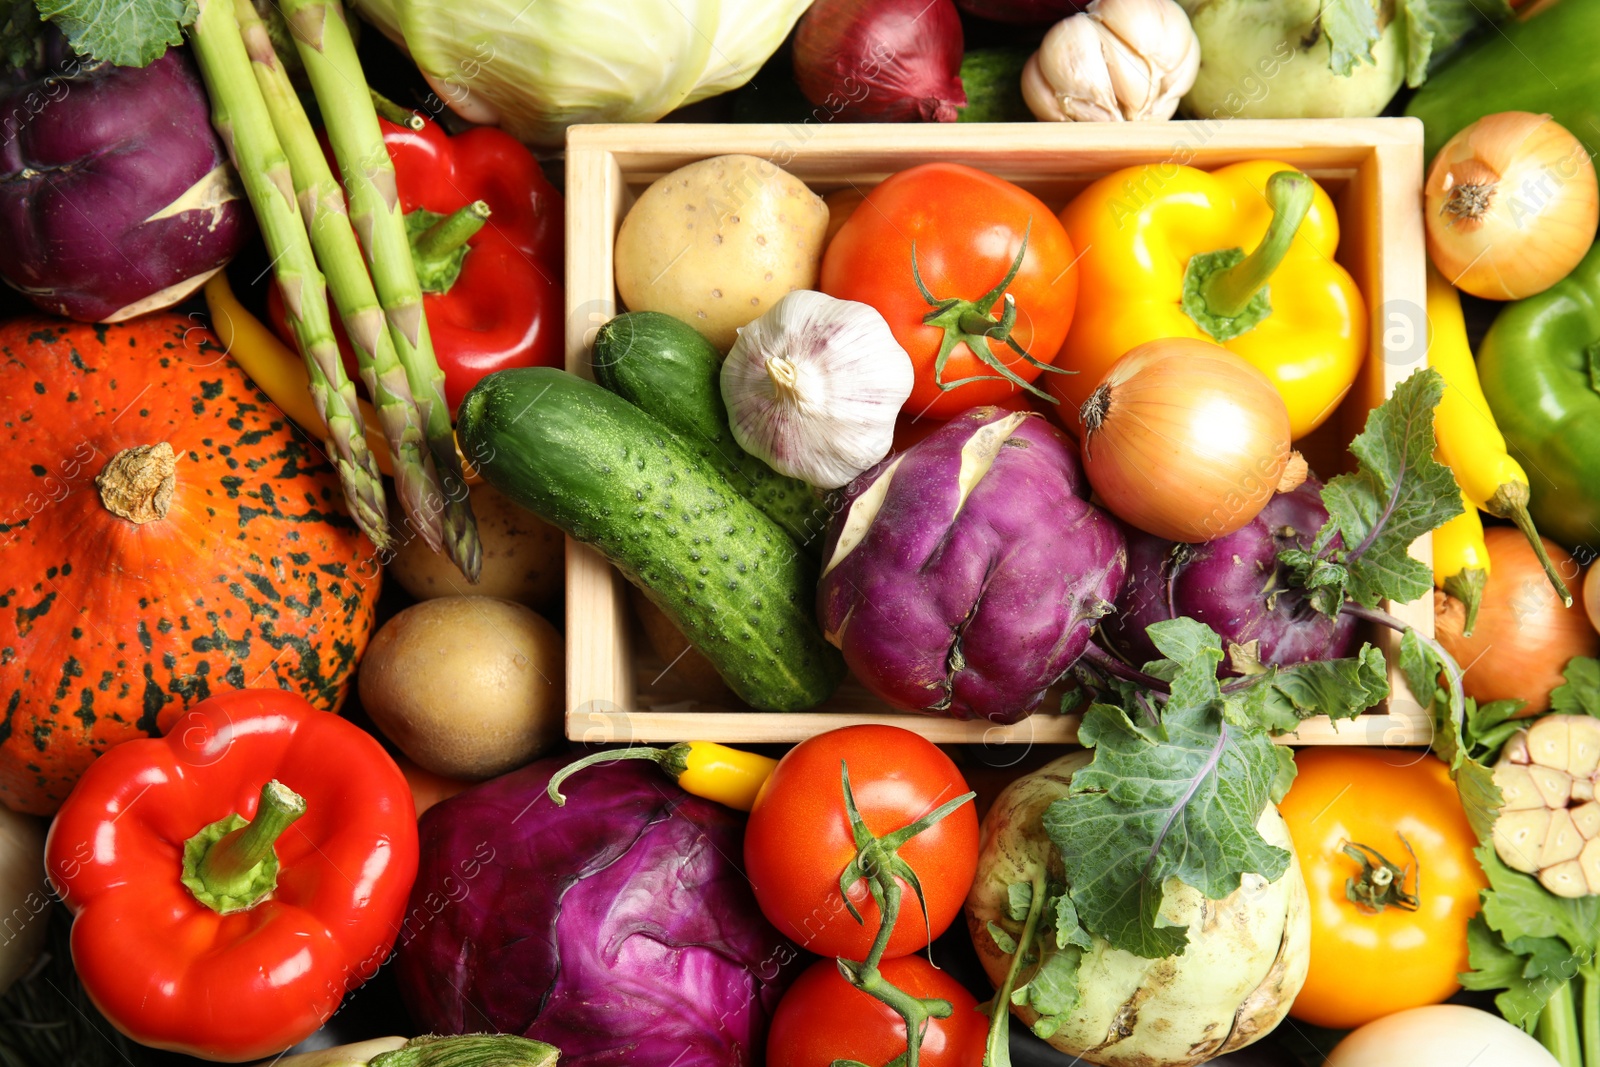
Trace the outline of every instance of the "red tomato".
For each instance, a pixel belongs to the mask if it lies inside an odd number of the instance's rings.
[[[782,999],[773,1019],[767,1043],[766,1067],[827,1067],[840,1058],[874,1065],[889,1063],[906,1052],[906,1029],[902,1018],[885,1004],[856,989],[840,975],[833,960],[821,960],[803,973]],[[948,1018],[931,1020],[924,1033],[919,1062],[924,1067],[977,1067],[983,1060],[988,1024],[969,991],[919,955],[884,961],[880,971],[891,984],[917,998],[937,998],[949,1001],[953,1010]]]
[[[925,738],[895,726],[863,725],[831,731],[796,745],[780,762],[757,795],[744,838],[746,869],[762,911],[781,932],[806,950],[819,955],[864,961],[880,926],[880,914],[863,879],[850,888],[850,899],[865,921],[857,924],[839,890],[840,877],[857,853],[841,787],[841,761],[848,765],[852,789],[861,818],[870,832],[881,838],[910,824],[970,790],[951,759]],[[931,937],[912,889],[899,878],[903,901],[884,958],[910,955],[946,930],[960,911],[977,869],[978,819],[970,801],[904,844],[898,854],[916,874],[925,894]]]
[[[923,322],[933,308],[917,287],[912,270],[913,245],[921,278],[935,299],[977,301],[1004,279],[1027,239],[1022,265],[1006,290],[1016,301],[1017,317],[1011,338],[1042,363],[1053,361],[1071,325],[1078,285],[1073,244],[1057,218],[1036,196],[1007,181],[964,165],[934,162],[892,175],[871,191],[826,248],[819,287],[831,296],[868,303],[882,314],[917,369],[914,389],[904,409],[907,415],[947,419],[971,407],[998,402],[1021,391],[963,343],[956,346],[936,381],[935,361],[946,331]],[[998,339],[986,342],[993,358],[1027,382],[1043,372]],[[992,378],[946,390],[939,385],[973,377]],[[995,303],[988,317],[999,322],[1003,305]]]

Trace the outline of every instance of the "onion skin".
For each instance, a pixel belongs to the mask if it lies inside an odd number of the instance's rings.
[[[793,48],[796,81],[809,101],[839,117],[854,121],[896,122],[901,121],[954,122],[967,99],[959,74],[963,53],[963,32],[954,0],[818,0],[798,22]]]
[[[1582,584],[1581,602],[1585,608],[1591,624],[1600,632],[1600,567],[1590,565]]]
[[[1256,654],[1263,666],[1284,666],[1349,656],[1355,644],[1357,619],[1343,614],[1331,619],[1314,609],[1303,595],[1287,586],[1287,572],[1277,561],[1278,552],[1290,546],[1308,548],[1329,516],[1320,499],[1321,484],[1311,478],[1291,492],[1276,494],[1253,520],[1231,534],[1194,548],[1184,561],[1168,562],[1177,543],[1130,530],[1128,580],[1116,612],[1102,621],[1101,631],[1111,645],[1136,666],[1162,657],[1145,632],[1149,624],[1186,615],[1212,627],[1227,646],[1257,642]],[[1237,674],[1224,663],[1218,674]]]
[[[1134,347],[1114,365],[1081,410],[1083,463],[1090,482],[1104,505],[1125,522],[1166,540],[1200,543],[1230,534],[1252,521],[1272,497],[1291,456],[1289,413],[1281,396],[1267,377],[1242,358],[1211,342],[1187,338],[1165,338]]]
[[[1547,116],[1524,112],[1505,112],[1486,116],[1456,133],[1438,153],[1429,171],[1424,190],[1428,253],[1442,274],[1457,287],[1476,296],[1497,300],[1516,300],[1539,293],[1569,273],[1591,247],[1600,213],[1596,174],[1586,149],[1571,133]]]
[[[1551,587],[1527,539],[1514,527],[1498,526],[1486,529],[1485,538],[1492,566],[1472,636],[1461,636],[1465,604],[1441,591],[1435,591],[1436,638],[1463,668],[1464,693],[1480,702],[1519,698],[1527,703],[1520,715],[1533,715],[1549,709],[1549,692],[1563,683],[1562,671],[1573,656],[1600,656],[1600,638],[1586,612],[1585,589],[1573,584],[1574,605],[1566,609]],[[1560,546],[1546,538],[1543,544],[1561,574],[1577,574],[1575,561]]]

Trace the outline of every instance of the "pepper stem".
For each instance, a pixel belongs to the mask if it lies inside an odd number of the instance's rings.
[[[1487,503],[1486,510],[1497,517],[1511,520],[1528,540],[1553,588],[1563,600],[1564,606],[1571,607],[1573,599],[1568,588],[1556,571],[1528,510],[1530,498],[1530,488],[1525,482],[1511,481],[1500,485]]]
[[[1415,889],[1420,892],[1420,871],[1415,854],[1405,837],[1396,833],[1412,860],[1412,864],[1404,868],[1398,867],[1376,850],[1364,844],[1345,841],[1340,850],[1361,864],[1361,871],[1346,881],[1346,897],[1361,910],[1373,914],[1380,913],[1387,907],[1393,906],[1403,911],[1416,911],[1420,903],[1418,892],[1406,892],[1405,885],[1413,869],[1417,872],[1414,882]]]
[[[418,237],[414,244],[415,255],[425,258],[441,258],[451,254],[478,233],[490,216],[490,208],[486,202],[477,200],[460,208],[433,224]]]
[[[1473,633],[1487,582],[1487,571],[1483,568],[1468,567],[1445,579],[1443,589],[1445,593],[1462,602],[1465,608],[1465,614],[1462,630],[1462,637],[1470,637]]]
[[[375,90],[369,88],[371,99],[377,114],[385,120],[416,132],[420,132],[426,124],[422,115],[416,111],[404,107]]]
[[[645,747],[597,752],[573,762],[562,768],[553,775],[547,785],[546,793],[558,807],[566,804],[566,798],[559,788],[562,782],[577,772],[591,766],[628,759],[648,760],[657,764],[670,777],[675,781],[687,770],[687,761],[691,746],[687,743],[680,743],[665,749]]]
[[[1274,213],[1273,220],[1258,247],[1237,264],[1208,276],[1201,290],[1205,305],[1213,315],[1229,318],[1239,315],[1280,265],[1311,205],[1315,186],[1310,178],[1298,171],[1283,171],[1272,175],[1267,183],[1266,195]]]
[[[185,843],[181,880],[200,902],[223,914],[252,908],[276,888],[278,863],[274,845],[287,828],[307,811],[304,799],[275,779],[263,785],[256,815],[250,822],[235,813],[204,828]]]

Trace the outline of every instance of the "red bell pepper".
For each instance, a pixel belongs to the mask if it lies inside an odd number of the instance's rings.
[[[418,841],[412,797],[403,774],[375,739],[339,716],[317,710],[295,693],[262,689],[223,693],[196,704],[163,738],[132,741],[113,748],[93,763],[57,815],[47,842],[46,872],[76,918],[71,933],[72,958],[90,998],[118,1029],[142,1044],[232,1063],[271,1056],[307,1037],[333,1015],[344,995],[373,975],[391,951],[418,865]]]
[[[562,197],[545,177],[532,153],[511,136],[494,128],[472,128],[452,138],[430,120],[417,132],[380,118],[385,143],[396,169],[397,188],[424,293],[424,308],[452,413],[476,381],[494,370],[530,366],[564,366],[563,287],[564,210]],[[276,333],[292,344],[276,285],[268,293],[269,311]],[[335,329],[351,378],[357,379],[354,351],[336,318]]]

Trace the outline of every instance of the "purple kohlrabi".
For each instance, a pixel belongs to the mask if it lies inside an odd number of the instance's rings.
[[[184,298],[233,257],[250,232],[249,213],[209,119],[207,99],[185,49],[172,49],[145,68],[118,67],[74,55],[54,27],[43,29],[33,62],[0,83],[0,276],[43,310],[85,321],[116,321],[168,306]]]
[[[1108,643],[1136,666],[1161,657],[1145,633],[1151,623],[1188,615],[1218,632],[1230,657],[1224,664],[1222,673],[1240,673],[1228,664],[1278,666],[1349,656],[1355,644],[1356,619],[1345,614],[1332,619],[1315,610],[1300,589],[1289,587],[1286,570],[1278,563],[1278,552],[1291,547],[1308,548],[1329,517],[1321,501],[1321,484],[1313,477],[1291,492],[1276,494],[1253,521],[1233,533],[1203,544],[1180,544],[1129,529],[1128,581],[1115,613],[1101,624]]]
[[[906,451],[893,455],[852,482],[827,534],[818,598],[820,623],[856,675],[875,695],[897,708],[961,718],[1013,723],[1031,713],[1082,653],[1094,626],[1120,592],[1126,561],[1124,538],[1113,519],[1087,501],[1089,487],[1072,444],[1039,416],[986,406],[968,411]]]

